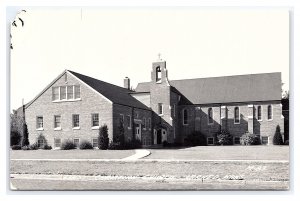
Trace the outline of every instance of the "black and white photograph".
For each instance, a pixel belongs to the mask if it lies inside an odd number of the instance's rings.
[[[12,7],[7,10],[16,13],[9,25],[10,76],[9,143],[7,147],[9,155],[9,187],[11,191],[270,191],[290,191],[290,185],[290,111],[290,36],[291,10],[286,7],[267,8],[175,7]]]

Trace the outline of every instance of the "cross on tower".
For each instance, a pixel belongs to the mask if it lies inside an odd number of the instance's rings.
[[[161,53],[158,53],[158,61],[159,61],[163,60],[161,58]]]

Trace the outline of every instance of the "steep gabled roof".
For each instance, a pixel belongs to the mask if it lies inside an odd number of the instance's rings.
[[[125,88],[114,85],[94,78],[72,71],[68,70],[69,72],[85,83],[108,99],[114,103],[118,104],[125,105],[142,109],[150,110],[149,108],[142,103],[137,100],[130,95],[131,91]]]
[[[236,102],[264,101],[277,100],[281,100],[281,73],[265,73],[263,74],[250,74],[246,75],[226,76],[222,77],[200,78],[195,79],[175,80],[170,81],[171,86],[175,88],[183,95],[193,104],[227,103]],[[145,83],[139,83],[135,91],[150,91],[150,82]]]

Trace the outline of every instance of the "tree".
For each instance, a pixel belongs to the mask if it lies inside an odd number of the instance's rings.
[[[13,111],[13,114],[10,115],[10,145],[17,145],[21,143],[21,139],[23,134],[24,119],[22,116],[18,115],[17,111]]]
[[[24,123],[23,128],[24,129],[23,132],[23,136],[21,146],[28,146],[29,145],[29,141],[28,137],[29,135],[27,125],[28,124]]]
[[[99,141],[98,147],[99,149],[104,150],[108,149],[109,141],[108,134],[108,130],[107,125],[104,125],[100,127],[99,132],[98,143]]]
[[[124,123],[123,121],[120,117],[120,120],[118,128],[118,132],[116,136],[114,136],[114,142],[120,146],[121,147],[123,147],[125,144],[125,137],[124,132],[125,134]]]
[[[244,145],[259,145],[261,144],[260,137],[257,135],[250,133],[247,131],[243,136],[242,134],[241,140],[241,144]]]
[[[283,141],[280,129],[280,126],[278,125],[277,124],[276,129],[273,139],[273,144],[276,145],[283,145]]]

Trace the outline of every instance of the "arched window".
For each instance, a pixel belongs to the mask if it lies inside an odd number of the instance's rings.
[[[156,69],[156,82],[161,81],[161,69],[159,65]]]
[[[187,109],[183,109],[183,125],[187,125],[188,123],[188,113]]]
[[[234,122],[235,124],[239,124],[240,122],[240,114],[239,107],[235,107],[234,110]]]
[[[267,114],[268,112],[268,120],[272,120],[272,106],[270,105],[268,105]]]
[[[261,106],[258,106],[257,111],[257,118],[258,120],[262,120],[262,110],[261,112],[262,108]]]
[[[213,112],[212,108],[208,108],[208,124],[213,124]]]

